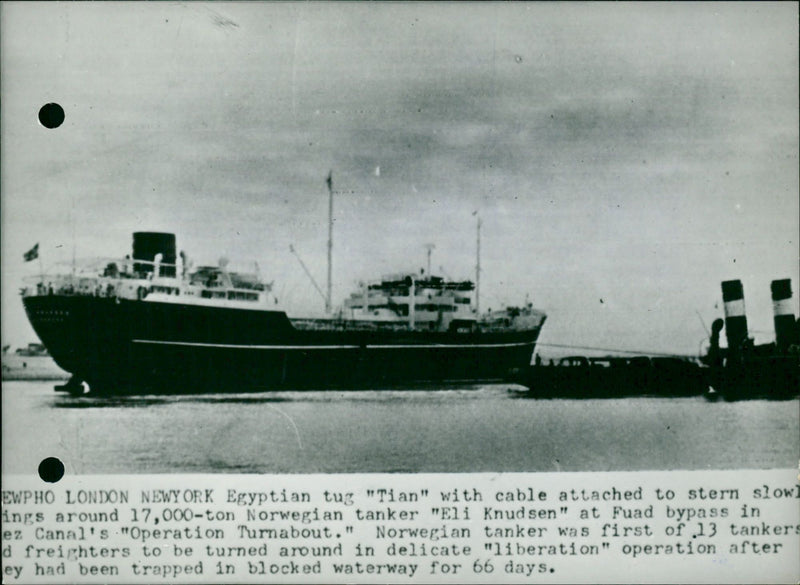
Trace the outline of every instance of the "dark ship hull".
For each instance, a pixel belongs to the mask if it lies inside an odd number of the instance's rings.
[[[702,395],[708,388],[707,368],[700,368],[696,363],[676,358],[650,358],[645,355],[632,358],[566,358],[561,362],[569,362],[569,365],[534,365],[520,371],[512,378],[516,382],[529,388],[524,397],[533,398],[569,398],[580,399],[619,398],[637,396],[677,397]]]
[[[724,367],[714,367],[709,369],[709,385],[712,390],[707,394],[707,398],[714,400],[720,397],[727,400],[767,399],[774,400],[788,400],[796,398],[800,395],[800,359],[796,356],[766,356],[759,358],[752,358],[744,362],[731,364]]]
[[[453,328],[448,331],[411,331],[356,328],[346,321],[320,320],[320,328],[298,329],[283,311],[255,310],[91,296],[45,295],[24,297],[25,308],[32,326],[59,366],[73,375],[73,379],[86,382],[94,394],[247,391],[288,389],[379,388],[432,383],[498,381],[505,378],[510,369],[528,367],[541,326],[524,330],[486,331]]]

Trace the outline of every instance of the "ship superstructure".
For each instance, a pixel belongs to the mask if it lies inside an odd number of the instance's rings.
[[[438,331],[444,331],[454,327],[473,327],[477,318],[473,306],[473,298],[474,284],[470,281],[455,282],[445,281],[442,277],[408,274],[387,275],[377,282],[362,285],[360,290],[352,293],[344,303],[343,317],[356,321],[391,323],[407,323],[410,329],[424,329]]]

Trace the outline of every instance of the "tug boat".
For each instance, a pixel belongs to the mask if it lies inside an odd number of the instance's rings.
[[[61,274],[41,275],[22,289],[22,300],[31,325],[58,365],[72,375],[70,382],[56,389],[74,394],[229,392],[294,389],[384,388],[449,383],[502,381],[509,371],[529,365],[545,315],[528,304],[479,315],[476,306],[476,285],[471,281],[453,281],[423,273],[398,273],[361,286],[339,309],[319,318],[291,317],[276,304],[271,285],[255,274],[230,271],[223,260],[216,266],[191,267],[183,252],[176,254],[175,234],[154,232],[133,233],[133,254],[121,260],[105,260]]]
[[[770,286],[773,305],[775,339],[774,343],[756,344],[749,335],[745,309],[743,284],[739,279],[721,282],[725,319],[717,319],[713,322],[709,340],[709,348],[702,360],[708,367],[708,385],[707,400],[744,400],[753,399],[790,400],[800,396],[800,319],[795,318],[792,299],[791,280],[787,278],[772,281]],[[723,328],[727,339],[727,347],[721,347],[720,339]]]

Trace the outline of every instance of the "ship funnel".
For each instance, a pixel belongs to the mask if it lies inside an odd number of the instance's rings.
[[[790,279],[772,280],[771,287],[771,293],[773,305],[774,325],[776,340],[776,345],[779,350],[785,350],[792,342],[792,338],[794,334],[795,320],[792,304],[792,298],[791,283]]]
[[[153,263],[157,254],[162,254],[160,276],[169,276],[174,277],[176,273],[176,244],[175,235],[170,233],[148,232],[134,232],[133,237],[133,268],[135,272],[144,273],[152,273],[154,268]],[[136,262],[138,260],[143,262]]]
[[[721,284],[724,306],[725,320],[725,327],[729,354],[738,352],[743,344],[746,340],[748,335],[742,282],[739,280],[733,280],[731,281],[723,281]]]

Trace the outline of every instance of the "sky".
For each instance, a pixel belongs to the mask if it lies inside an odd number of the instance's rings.
[[[531,302],[549,315],[540,339],[543,356],[560,345],[696,355],[712,321],[722,315],[720,281],[737,278],[743,281],[749,324],[758,342],[773,339],[770,280],[790,277],[798,313],[800,214],[798,172],[798,11],[797,3],[541,3],[124,3],[2,3],[2,121],[2,341],[16,347],[35,340],[17,293],[24,277],[39,273],[39,262],[23,263],[23,253],[38,242],[44,271],[77,257],[121,257],[130,252],[133,231],[170,231],[195,264],[215,263],[222,255],[244,270],[256,263],[290,315],[321,312],[324,304],[288,247],[292,244],[320,286],[325,284],[328,198],[325,179],[332,170],[335,194],[333,302],[338,305],[361,281],[426,266],[426,244],[433,244],[432,271],[454,278],[475,278],[477,216],[481,218],[481,308]],[[41,105],[57,101],[67,114],[61,127],[48,130],[37,122]]]

